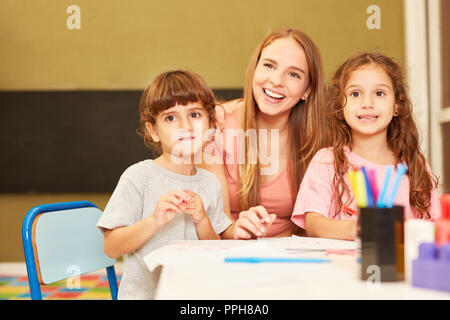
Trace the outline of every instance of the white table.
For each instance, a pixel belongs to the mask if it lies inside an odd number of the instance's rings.
[[[384,283],[360,280],[361,266],[355,255],[341,255],[327,254],[323,251],[296,252],[295,257],[329,258],[331,262],[327,263],[261,263],[257,264],[243,263],[223,263],[223,257],[231,254],[229,249],[257,244],[260,240],[246,241],[221,240],[217,241],[180,241],[161,248],[154,255],[150,254],[145,260],[150,269],[159,265],[163,265],[155,299],[227,300],[231,299],[242,300],[260,300],[267,299],[274,300],[345,299],[446,299],[450,299],[450,294],[438,291],[413,287],[406,282]]]

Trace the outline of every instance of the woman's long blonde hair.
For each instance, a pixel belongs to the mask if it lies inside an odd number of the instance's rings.
[[[253,95],[252,87],[255,70],[260,58],[262,50],[277,39],[290,37],[296,41],[300,47],[304,49],[309,72],[310,95],[306,101],[301,100],[292,108],[289,118],[289,154],[288,171],[293,198],[291,203],[294,203],[300,184],[309,163],[316,152],[327,144],[325,103],[324,99],[325,91],[322,61],[319,50],[310,37],[301,31],[293,29],[281,29],[270,34],[262,40],[256,48],[251,58],[247,71],[244,92],[244,111],[242,119],[242,127],[246,133],[248,129],[257,129],[255,120],[258,108]],[[259,159],[255,160],[258,156],[252,153],[252,149],[250,145],[250,139],[246,134],[245,141],[245,164],[239,164],[240,187],[238,191],[240,211],[248,209],[259,204],[259,184],[258,180],[260,166]]]

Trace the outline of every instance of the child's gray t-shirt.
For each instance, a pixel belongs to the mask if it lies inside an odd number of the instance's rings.
[[[174,190],[187,189],[196,193],[201,197],[205,210],[216,233],[220,234],[231,225],[231,221],[223,211],[220,182],[215,175],[205,170],[198,168],[196,174],[191,176],[177,174],[160,167],[151,160],[145,160],[131,166],[124,171],[104,211],[97,224],[101,231],[105,231],[101,228],[112,229],[131,225],[153,214],[156,204],[163,195]],[[150,272],[142,259],[149,253],[173,240],[198,240],[194,222],[189,214],[177,214],[175,218],[158,230],[149,241],[136,251],[124,256],[124,271],[119,288],[118,299],[153,299],[159,275],[160,269]]]

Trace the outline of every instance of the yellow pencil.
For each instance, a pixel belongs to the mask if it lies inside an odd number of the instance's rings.
[[[351,170],[350,169],[347,173],[348,178],[350,183],[351,188],[353,192],[354,197],[356,200],[359,207],[359,201],[357,185],[356,180],[355,171]]]
[[[357,198],[358,206],[362,208],[363,207],[367,207],[367,197],[365,181],[364,175],[362,171],[358,170],[355,174],[356,186],[358,191],[357,192]]]

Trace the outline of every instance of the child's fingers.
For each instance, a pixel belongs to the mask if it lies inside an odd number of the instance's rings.
[[[181,212],[186,209],[186,205],[182,203],[183,202],[179,200],[179,198],[174,195],[170,195],[164,199],[164,203],[168,205],[170,204],[172,206],[176,208],[176,212]]]
[[[199,203],[203,204],[201,197],[196,193],[190,190],[181,190],[184,192],[190,197],[190,201],[189,199],[188,204],[193,204],[195,206],[199,205],[197,204]],[[193,201],[193,200],[197,200],[198,201]]]
[[[197,197],[201,197],[198,194],[193,191],[186,189],[181,190],[191,198],[191,199]]]
[[[174,213],[179,213],[183,211],[177,206],[170,202],[165,202],[162,207],[163,210],[166,211],[170,211]]]
[[[172,192],[171,191],[171,196],[172,195],[178,198],[178,202],[181,204],[183,202],[188,202],[190,201],[192,197],[186,192],[182,190],[176,190]]]

